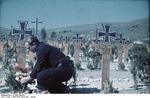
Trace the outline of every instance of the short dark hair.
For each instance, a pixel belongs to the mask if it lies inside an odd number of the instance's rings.
[[[39,41],[36,36],[30,36],[28,40],[29,45],[33,45],[39,43]]]

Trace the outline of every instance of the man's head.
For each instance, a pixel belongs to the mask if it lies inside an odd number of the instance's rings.
[[[39,43],[39,40],[36,38],[38,37],[32,36],[28,38],[26,44],[25,42],[25,47],[29,49],[31,52],[35,52],[37,44]]]

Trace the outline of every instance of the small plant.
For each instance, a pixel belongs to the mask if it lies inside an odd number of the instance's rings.
[[[82,70],[81,65],[80,63],[76,63],[75,65],[77,69]]]
[[[23,88],[23,85],[22,87],[21,83],[18,82],[15,78],[16,78],[16,74],[14,73],[16,73],[12,66],[10,65],[11,63],[12,58],[13,60],[13,56],[15,52],[14,50],[16,50],[14,48],[16,47],[11,48],[8,44],[8,43],[7,41],[4,45],[3,50],[4,48],[4,54],[5,54],[3,58],[3,67],[2,68],[5,74],[5,78],[6,86],[8,86],[15,92],[21,92]]]
[[[119,64],[118,67],[119,71],[125,71],[125,66],[123,62]]]
[[[110,93],[119,93],[118,89],[115,89],[113,86],[113,81],[111,81],[107,80],[104,84],[104,92],[105,94]]]
[[[100,69],[101,68],[101,64],[100,60],[102,59],[102,54],[97,51],[98,50],[93,49],[93,50],[87,53],[87,57],[92,59],[92,63],[94,64],[88,66],[89,69]]]
[[[112,49],[111,53],[112,51],[111,55],[112,53],[111,58],[112,63],[113,62],[115,58],[116,60],[118,57],[118,50],[117,46],[114,45],[112,48]]]

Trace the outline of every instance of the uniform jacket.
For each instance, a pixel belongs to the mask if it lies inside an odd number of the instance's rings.
[[[37,61],[30,75],[32,79],[36,78],[36,74],[45,69],[57,67],[57,65],[61,59],[63,59],[67,57],[60,51],[61,50],[57,48],[42,42],[41,42],[39,43],[38,44],[36,48],[36,52],[35,50],[37,57]]]

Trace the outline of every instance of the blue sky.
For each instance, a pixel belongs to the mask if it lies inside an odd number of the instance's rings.
[[[18,20],[23,20],[34,21],[37,16],[41,22],[42,21],[44,22],[38,26],[41,28],[41,27],[50,28],[54,28],[67,26],[76,25],[86,24],[102,22],[125,22],[137,19],[148,17],[149,13],[148,6],[148,0],[2,0],[2,2],[0,6],[1,9],[0,26],[10,28],[11,25],[17,27],[18,27],[17,19]],[[36,25],[29,23],[29,27],[33,27]]]

